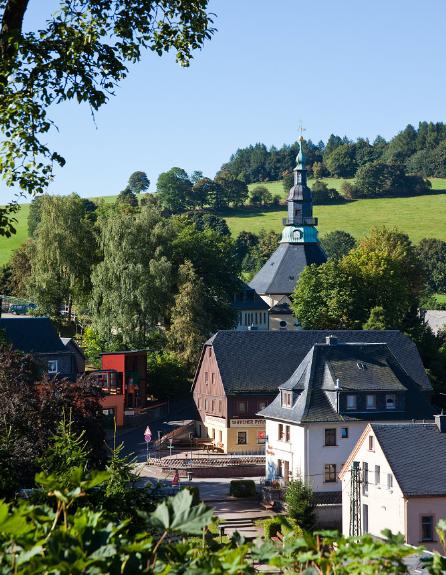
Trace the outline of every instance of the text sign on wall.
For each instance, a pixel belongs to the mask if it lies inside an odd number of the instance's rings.
[[[231,419],[230,422],[230,426],[233,427],[237,427],[241,426],[246,427],[253,427],[264,426],[265,424],[265,420],[263,419]]]

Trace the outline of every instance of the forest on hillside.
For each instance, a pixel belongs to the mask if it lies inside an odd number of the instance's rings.
[[[388,164],[399,164],[407,173],[427,177],[446,177],[446,123],[420,122],[417,129],[410,124],[387,142],[381,135],[371,142],[366,138],[359,138],[354,141],[345,136],[331,134],[326,143],[322,141],[316,144],[309,140],[304,142],[304,150],[309,173],[316,178],[327,176],[346,178],[354,178],[361,167],[378,162]],[[233,154],[228,162],[222,165],[221,172],[226,172],[247,183],[279,180],[291,172],[294,167],[298,146],[296,141],[295,143],[278,148],[260,143],[239,149]]]

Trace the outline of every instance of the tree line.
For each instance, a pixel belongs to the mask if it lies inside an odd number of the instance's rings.
[[[422,178],[433,177],[446,177],[446,123],[420,122],[417,129],[410,124],[388,142],[380,135],[372,143],[366,138],[359,138],[355,141],[345,137],[331,134],[326,143],[322,141],[316,144],[309,140],[303,144],[309,174],[318,179],[328,176],[343,178],[370,177],[364,167],[374,166],[375,171],[390,171],[391,177],[398,177],[416,175]],[[279,180],[292,173],[295,163],[295,157],[298,151],[298,144],[284,145],[279,149],[274,146],[267,148],[262,142],[245,148],[239,149],[233,154],[228,162],[223,164],[220,171],[234,176],[247,183]],[[409,178],[396,192],[394,184],[390,186],[390,193],[399,194],[406,189],[406,193],[414,193],[410,186],[420,185],[420,181],[413,183]],[[378,185],[374,185],[376,195],[385,193]],[[400,171],[393,174],[392,166],[397,166]],[[360,188],[356,193],[359,198],[361,193]]]

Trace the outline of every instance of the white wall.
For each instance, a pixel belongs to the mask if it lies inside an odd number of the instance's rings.
[[[271,420],[266,420],[266,433],[267,437],[266,456],[266,479],[274,479],[276,475],[278,467],[278,460],[289,461],[289,468],[292,474],[293,479],[302,478],[305,472],[304,465],[304,456],[305,452],[304,445],[304,431],[303,427],[293,424],[283,423],[282,426],[290,425],[290,442],[282,441],[278,439],[278,430],[279,422]]]
[[[396,533],[405,533],[405,507],[403,495],[395,477],[393,477],[393,488],[389,490],[387,486],[387,474],[393,473],[375,437],[374,439],[374,451],[368,451],[368,435],[353,460],[360,462],[361,475],[363,462],[367,462],[369,467],[369,479],[368,494],[364,495],[361,488],[361,514],[364,504],[368,505],[368,515],[369,533],[380,536],[383,529],[387,528]],[[351,478],[349,470],[344,476],[342,482],[343,495],[342,499],[343,509],[343,535],[349,535],[350,513]],[[380,484],[375,484],[375,465],[380,465]]]
[[[345,422],[341,424],[337,423],[308,424],[308,460],[309,460],[307,481],[312,487],[315,492],[341,491],[341,483],[338,476],[342,466],[346,461],[366,426],[368,422]],[[325,446],[325,429],[336,428],[337,432],[337,446]],[[326,464],[336,464],[336,482],[325,482],[324,473]],[[341,438],[341,428],[348,427],[348,438],[344,439]]]
[[[268,438],[266,453],[266,479],[272,479],[277,471],[278,465],[278,459],[289,462],[293,478],[303,478],[316,492],[327,491],[341,491],[341,481],[325,483],[324,478],[324,464],[336,464],[336,479],[340,470],[367,424],[362,422],[356,422],[339,424],[335,423],[298,425],[284,423],[281,425],[290,425],[290,442],[280,441],[278,437],[278,430],[279,422],[271,420],[266,420],[266,434]],[[331,447],[325,446],[325,428],[337,428],[337,445]],[[341,427],[347,427],[349,431],[349,437],[341,440]]]

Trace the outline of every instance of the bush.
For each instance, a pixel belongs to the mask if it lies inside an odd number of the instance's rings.
[[[289,482],[286,492],[285,497],[288,513],[291,519],[294,519],[301,528],[306,531],[311,531],[314,525],[314,512],[315,506],[312,489],[299,480]]]
[[[251,190],[250,194],[250,198],[252,205],[258,206],[265,205],[271,205],[273,200],[272,195],[269,191],[265,186],[257,186]]]
[[[289,517],[280,515],[275,517],[270,518],[263,521],[262,524],[264,531],[264,535],[265,539],[270,539],[276,536],[279,531],[283,536],[293,533],[297,536],[302,536],[303,532],[301,528],[296,521]]]
[[[327,184],[319,180],[315,181],[311,189],[312,193],[313,204],[317,205],[328,204],[337,202],[342,201],[342,197],[336,189],[332,188],[328,188]]]
[[[230,495],[234,497],[241,498],[254,497],[256,494],[256,488],[254,480],[232,480],[230,483]]]
[[[345,199],[350,200],[356,199],[356,198],[360,197],[360,194],[356,185],[352,183],[347,181],[343,181],[341,185],[341,192]]]

